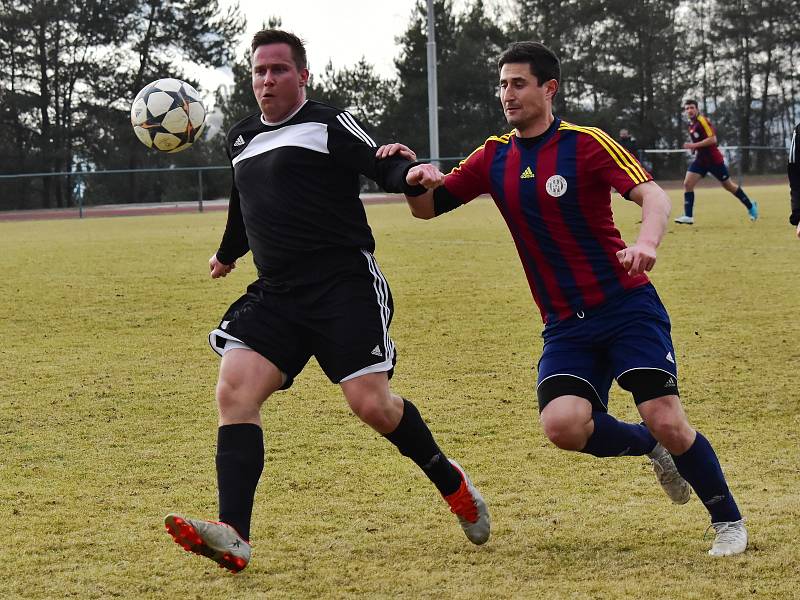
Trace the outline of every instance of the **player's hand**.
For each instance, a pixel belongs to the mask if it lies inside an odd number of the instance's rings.
[[[634,276],[650,270],[654,267],[656,260],[656,248],[652,245],[638,242],[633,245],[617,252],[616,255],[620,263],[627,271],[629,275]]]
[[[798,224],[796,232],[797,237],[800,238],[800,224]]]
[[[229,265],[224,264],[217,259],[216,254],[214,254],[209,260],[210,274],[212,279],[214,279],[227,276],[232,270],[236,268],[236,263],[235,261]]]
[[[438,168],[431,164],[421,164],[413,167],[406,173],[406,182],[410,185],[421,185],[429,190],[435,189],[444,183],[444,176]]]
[[[392,143],[380,146],[375,154],[378,159],[383,159],[398,154],[404,158],[413,161],[415,161],[417,157],[416,153],[408,147],[400,143]]]
[[[686,142],[685,144],[684,142],[683,148],[689,150],[695,150],[696,147],[694,143],[690,142]]]

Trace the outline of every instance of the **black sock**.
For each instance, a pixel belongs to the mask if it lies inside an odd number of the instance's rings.
[[[460,473],[453,467],[447,458],[440,450],[431,433],[414,404],[403,398],[404,404],[403,415],[400,422],[394,431],[384,436],[397,447],[401,454],[409,458],[422,469],[425,474],[434,484],[444,497],[457,491],[462,481]]]
[[[249,541],[251,518],[255,492],[264,464],[263,432],[260,426],[249,423],[241,423],[219,426],[218,433],[216,464],[219,499],[219,520],[232,526],[244,539]]]
[[[748,210],[752,208],[752,203],[740,185],[734,193],[734,194],[740,201]]]

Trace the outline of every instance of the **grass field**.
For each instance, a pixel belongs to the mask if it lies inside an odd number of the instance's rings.
[[[393,388],[416,402],[444,450],[468,469],[490,504],[493,537],[483,548],[469,545],[448,509],[416,467],[350,414],[339,392],[312,363],[288,392],[276,395],[264,409],[266,464],[255,503],[253,563],[235,577],[175,546],[163,529],[163,514],[174,510],[201,517],[216,516],[214,461],[216,425],[213,391],[218,361],[204,339],[224,310],[255,275],[248,255],[230,278],[211,281],[206,264],[224,228],[224,213],[0,224],[0,244],[5,268],[0,316],[0,509],[5,537],[0,547],[0,598],[573,598],[800,598],[800,385],[800,245],[787,221],[788,189],[775,186],[748,189],[761,203],[762,219],[750,224],[741,204],[721,190],[699,190],[694,227],[670,225],[652,277],[672,317],[683,399],[692,423],[713,442],[748,523],[752,546],[745,555],[729,559],[708,558],[707,515],[698,501],[676,508],[662,495],[645,458],[599,459],[556,450],[544,438],[537,421],[534,366],[541,347],[540,322],[507,231],[490,201],[480,200],[432,223],[411,220],[404,205],[378,205],[367,209],[379,245],[376,254],[393,288],[396,310],[392,333],[400,353]],[[637,232],[637,206],[615,199],[617,221],[627,241]],[[631,401],[616,388],[611,412],[628,419],[636,418]],[[674,213],[680,213],[680,194],[673,191]]]

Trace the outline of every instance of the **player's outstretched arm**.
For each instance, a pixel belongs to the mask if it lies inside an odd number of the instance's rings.
[[[629,198],[642,207],[642,224],[635,244],[617,252],[617,257],[624,268],[628,270],[628,274],[632,276],[651,270],[654,266],[656,261],[656,251],[666,230],[672,203],[662,188],[653,181],[649,181],[638,185],[630,191]]]
[[[444,183],[444,176],[438,168],[431,164],[421,164],[413,167],[406,173],[406,183],[410,186],[423,186],[427,191],[420,195],[414,196],[405,195],[409,207],[413,216],[422,219],[430,219],[436,216],[434,205],[434,190]]]

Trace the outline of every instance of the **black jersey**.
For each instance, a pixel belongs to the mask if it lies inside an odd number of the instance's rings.
[[[233,182],[226,229],[216,258],[228,265],[251,249],[260,277],[279,283],[297,283],[316,278],[310,271],[319,271],[321,263],[342,252],[374,251],[375,242],[360,197],[359,173],[367,176],[388,192],[413,192],[405,182],[405,174],[414,163],[396,156],[380,160],[375,158],[376,144],[363,128],[348,112],[309,99],[293,114],[280,123],[268,124],[258,112],[233,125],[227,137],[227,149],[233,169]]]
[[[787,168],[790,186],[791,202],[791,211],[790,220],[791,224],[796,226],[800,221],[800,151],[797,146],[800,146],[800,123],[796,126],[791,139]]]

